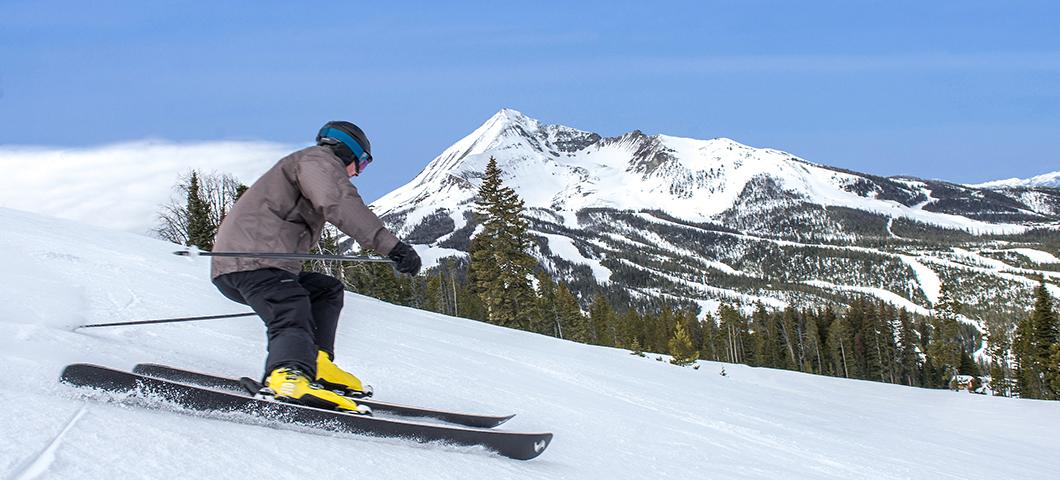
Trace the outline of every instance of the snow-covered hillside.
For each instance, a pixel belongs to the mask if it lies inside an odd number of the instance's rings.
[[[1060,402],[1025,401],[846,380],[734,365],[701,362],[701,369],[681,368],[611,348],[594,347],[395,306],[349,293],[337,345],[339,361],[375,385],[378,398],[462,410],[519,414],[503,428],[554,431],[555,440],[544,455],[528,463],[509,460],[479,450],[280,429],[84,400],[77,391],[56,381],[63,365],[73,362],[93,362],[124,369],[140,362],[156,362],[231,375],[258,374],[264,355],[264,331],[258,320],[246,319],[74,331],[76,324],[244,311],[216,293],[207,278],[207,263],[172,256],[173,245],[151,239],[0,208],[0,329],[0,361],[6,372],[0,394],[0,477],[14,478],[274,478],[268,466],[284,462],[286,478],[542,478],[966,478],[970,472],[985,478],[1047,478],[1060,468],[1054,433],[1060,429]]]

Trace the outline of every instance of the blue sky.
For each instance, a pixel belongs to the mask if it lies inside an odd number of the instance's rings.
[[[1060,170],[1060,9],[1056,2],[906,1],[492,2],[38,2],[0,1],[0,145],[90,146],[147,138],[187,141],[231,139],[303,143],[328,119],[348,119],[361,125],[371,137],[378,164],[356,183],[370,201],[411,179],[429,160],[504,106],[543,120],[614,136],[630,130],[703,138],[725,136],[750,145],[783,149],[812,161],[880,175],[906,174],[967,183]]]

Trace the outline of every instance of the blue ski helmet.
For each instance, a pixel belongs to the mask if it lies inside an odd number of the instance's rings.
[[[371,147],[370,143],[363,131],[353,123],[342,121],[329,121],[318,132],[316,139],[317,145],[328,145],[332,147],[346,166],[356,162],[356,170],[359,174],[368,164],[372,162]]]

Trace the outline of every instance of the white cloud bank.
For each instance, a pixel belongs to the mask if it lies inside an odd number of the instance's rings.
[[[13,146],[0,146],[0,207],[23,210],[141,234],[149,233],[155,226],[158,207],[169,200],[179,175],[195,168],[204,172],[230,173],[248,185],[281,158],[300,147],[266,142],[223,142],[177,143],[161,141],[142,141],[86,148],[72,148]]]

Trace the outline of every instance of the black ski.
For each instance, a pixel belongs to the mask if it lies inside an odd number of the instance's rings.
[[[383,402],[368,398],[357,398],[355,402],[371,407],[374,412],[399,415],[407,417],[430,418],[465,426],[487,428],[493,428],[511,419],[514,415],[501,416],[483,415],[454,412],[404,405]],[[253,394],[257,391],[248,391],[239,379],[229,378],[195,372],[157,364],[139,364],[134,367],[133,372],[138,374],[176,382],[187,383],[228,391],[234,393]]]
[[[422,442],[436,441],[465,446],[483,446],[509,458],[527,460],[537,457],[546,449],[554,436],[550,433],[527,433],[437,425],[386,419],[363,415],[355,415],[266,400],[184,384],[88,364],[74,364],[66,367],[61,374],[61,381],[72,385],[133,394],[117,400],[141,405],[146,400],[160,399],[190,410],[205,412],[239,412],[285,424],[293,424],[313,428],[382,437],[404,438]]]

